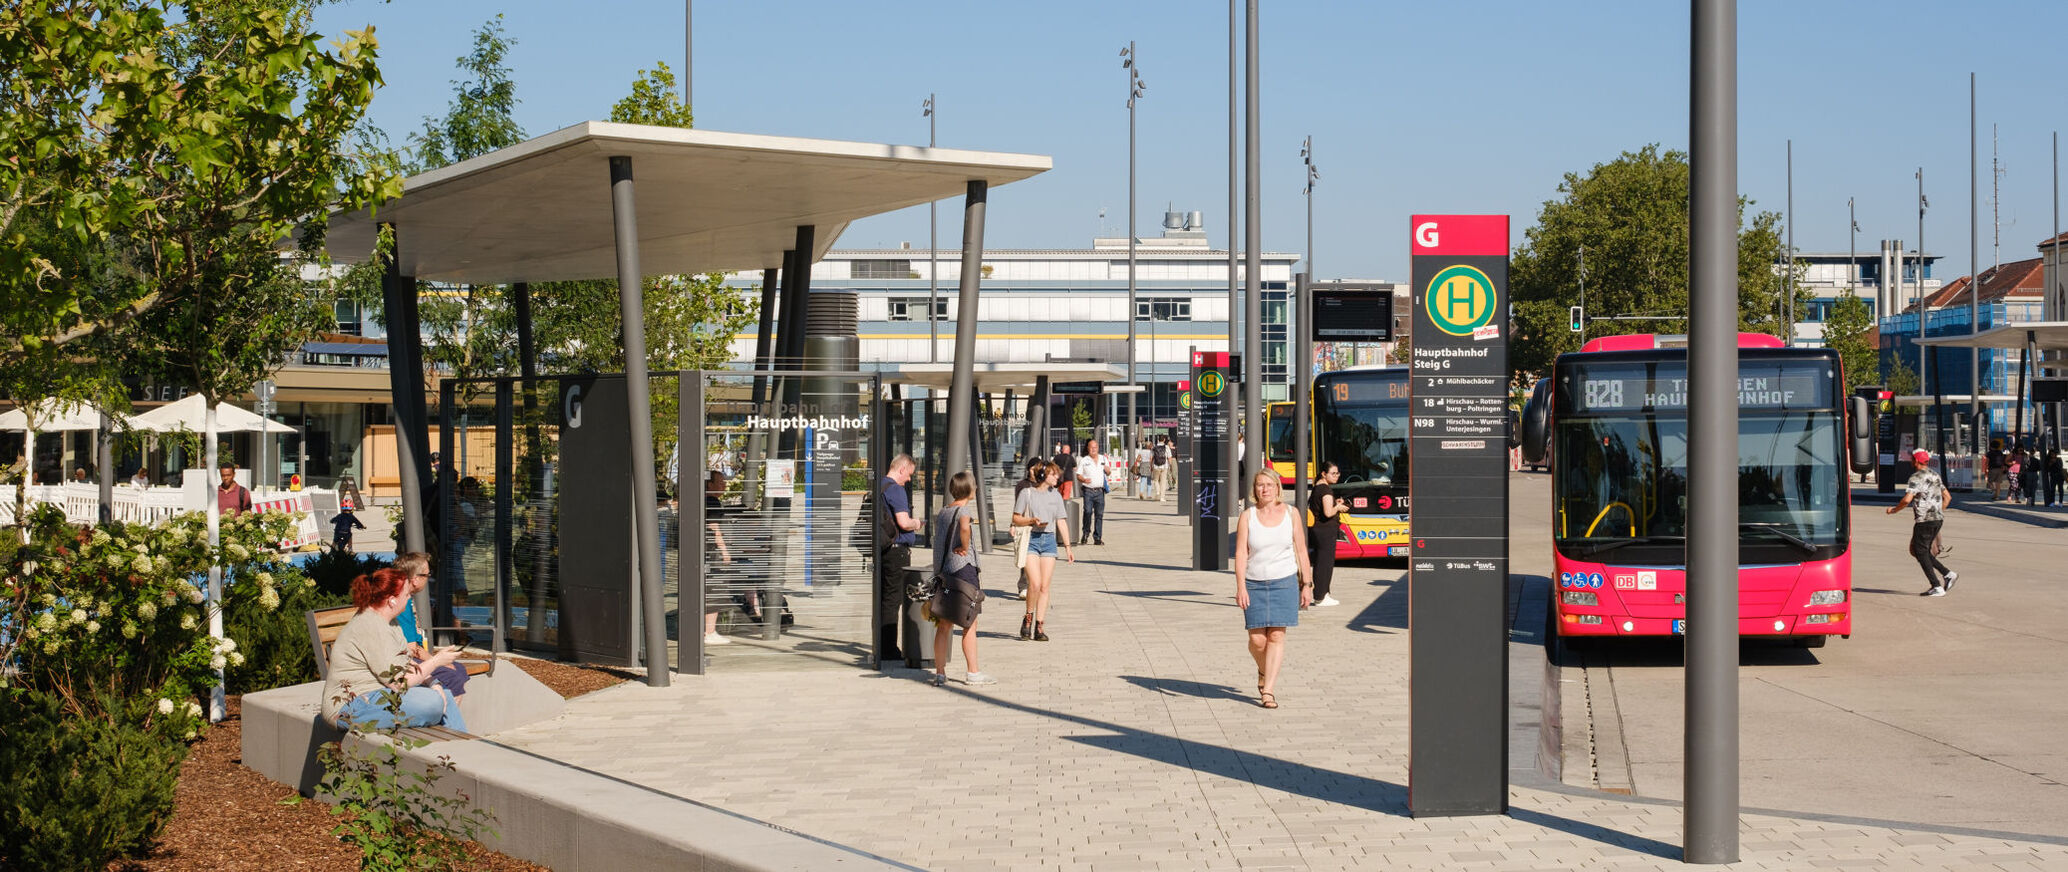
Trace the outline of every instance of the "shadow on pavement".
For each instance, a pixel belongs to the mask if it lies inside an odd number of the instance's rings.
[[[1593,824],[1562,817],[1535,810],[1510,806],[1509,816],[1515,820],[1605,844],[1612,845],[1666,859],[1680,859],[1682,852],[1681,847],[1648,838],[1620,832]]]
[[[1368,606],[1351,619],[1347,626],[1353,631],[1369,633],[1387,633],[1391,630],[1405,630],[1408,626],[1408,601],[1409,585],[1405,580],[1389,581],[1372,581],[1373,586],[1384,586],[1385,590]]]
[[[1115,590],[1105,589],[1096,592],[1109,595],[1159,599],[1177,602],[1189,602],[1212,605],[1233,605],[1232,596],[1224,595],[1218,599],[1209,592],[1189,590],[1155,590],[1151,591],[1131,590]]]
[[[1122,679],[1145,689],[1166,695],[1185,696],[1211,700],[1226,699],[1241,701],[1247,703],[1253,702],[1252,698],[1239,693],[1234,688],[1224,685],[1187,680],[1170,679],[1141,676],[1123,675]]]

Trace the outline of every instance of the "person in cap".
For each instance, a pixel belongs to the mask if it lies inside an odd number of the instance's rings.
[[[1944,522],[1944,509],[1947,492],[1939,476],[1930,469],[1931,453],[1920,448],[1912,453],[1914,471],[1907,484],[1905,494],[1898,503],[1887,510],[1887,514],[1894,514],[1908,506],[1915,514],[1909,553],[1920,563],[1930,587],[1921,596],[1936,597],[1946,595],[1957,579],[1959,573],[1949,570],[1935,555],[1933,545]]]
[[[354,502],[348,498],[341,501],[340,511],[330,522],[334,529],[333,550],[347,554],[353,553],[354,547],[352,530],[357,529],[366,529],[366,525],[356,517]]]

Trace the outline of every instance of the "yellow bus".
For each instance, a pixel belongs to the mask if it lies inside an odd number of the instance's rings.
[[[1343,516],[1336,554],[1338,559],[1407,557],[1409,541],[1408,373],[1405,366],[1364,366],[1317,374],[1312,387],[1310,470],[1323,459],[1335,463],[1342,474],[1334,492],[1351,506]],[[1287,489],[1294,485],[1292,402],[1271,403],[1267,410],[1267,458]]]

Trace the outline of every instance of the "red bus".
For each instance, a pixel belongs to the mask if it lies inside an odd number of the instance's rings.
[[[1689,433],[1686,348],[1676,337],[1633,335],[1600,338],[1558,358],[1549,377],[1540,381],[1524,411],[1522,445],[1532,464],[1547,459],[1552,478],[1552,531],[1556,588],[1550,621],[1561,638],[1684,635],[1688,441],[1710,435]],[[1865,400],[1845,397],[1839,357],[1829,349],[1787,347],[1774,336],[1739,334],[1738,528],[1703,533],[1736,536],[1739,544],[1739,631],[1742,636],[1791,638],[1804,647],[1821,647],[1830,635],[1848,636],[1852,628],[1849,470],[1862,473],[1873,465]]]

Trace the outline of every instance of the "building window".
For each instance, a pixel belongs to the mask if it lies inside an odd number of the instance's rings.
[[[918,277],[913,271],[909,260],[856,260],[850,262],[850,277],[857,279],[905,279]]]
[[[334,305],[335,317],[335,332],[342,334],[358,336],[362,334],[362,315],[360,305],[354,302],[340,300]]]
[[[1135,320],[1176,321],[1192,321],[1190,298],[1146,298],[1138,297],[1136,303],[1136,313]]]
[[[1282,325],[1286,323],[1287,304],[1283,301],[1273,301],[1267,300],[1262,303],[1262,320],[1264,324],[1271,324]]]
[[[894,297],[889,299],[888,321],[920,321],[927,320],[929,297]],[[933,300],[933,321],[943,321],[947,319],[948,298],[944,295]]]

